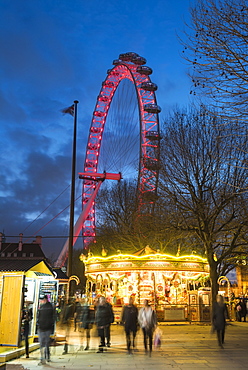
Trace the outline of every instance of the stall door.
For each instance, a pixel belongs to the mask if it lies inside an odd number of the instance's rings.
[[[19,338],[20,325],[21,315],[22,294],[24,279],[23,275],[14,276],[6,275],[3,278],[3,282],[1,302],[0,315],[0,344],[3,346],[18,346]]]

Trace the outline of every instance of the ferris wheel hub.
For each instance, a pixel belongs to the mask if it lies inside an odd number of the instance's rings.
[[[91,173],[85,172],[83,173],[79,173],[79,178],[81,179],[98,181],[102,181],[106,179],[113,180],[121,181],[122,177],[121,173],[106,173],[108,172],[100,173]]]

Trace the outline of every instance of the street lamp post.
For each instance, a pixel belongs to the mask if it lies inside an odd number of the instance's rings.
[[[231,300],[231,288],[229,279],[225,276],[220,276],[217,281],[219,285],[223,282],[221,281],[226,281],[227,283],[228,290],[227,291],[229,303],[228,307],[229,309],[229,313],[230,319],[232,319],[232,315]]]
[[[76,161],[76,148],[77,126],[77,104],[79,103],[76,99],[74,102],[74,127],[73,138],[72,159],[71,184],[71,188],[70,209],[70,219],[69,240],[68,250],[67,271],[67,276],[70,278],[72,274],[72,262],[73,246],[73,242],[74,220],[74,213],[75,191],[75,183]],[[68,290],[70,295],[70,280],[69,280]]]

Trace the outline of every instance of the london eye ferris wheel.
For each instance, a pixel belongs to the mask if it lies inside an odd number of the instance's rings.
[[[82,225],[83,246],[85,250],[96,238],[96,206],[95,201],[89,206],[89,201],[96,188],[96,182],[94,174],[103,173],[121,173],[122,179],[136,179],[137,187],[138,212],[142,213],[152,207],[157,197],[157,188],[159,169],[160,136],[159,127],[159,114],[161,109],[157,104],[156,95],[157,85],[150,80],[152,69],[146,65],[146,59],[133,52],[120,54],[118,59],[113,61],[113,68],[108,70],[107,75],[102,84],[96,103],[91,122],[86,149],[82,194],[82,209],[88,206],[87,216]]]

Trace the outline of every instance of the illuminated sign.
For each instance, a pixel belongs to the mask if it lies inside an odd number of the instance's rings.
[[[180,265],[181,267],[193,269],[197,269],[201,268],[201,265],[197,263],[185,262],[186,263],[181,263]]]
[[[101,264],[91,264],[93,265],[88,265],[87,268],[88,271],[97,270],[105,269],[103,268],[105,267]]]
[[[112,268],[122,268],[133,267],[133,266],[132,262],[113,262],[115,263],[111,263],[109,267]]]
[[[166,267],[171,266],[171,263],[170,262],[160,261],[151,261],[147,262],[143,265],[147,267],[149,266],[152,267]]]

